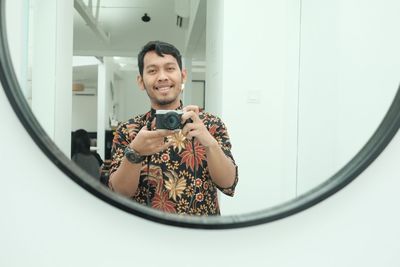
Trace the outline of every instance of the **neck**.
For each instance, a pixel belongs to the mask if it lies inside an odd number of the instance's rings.
[[[179,103],[172,103],[167,105],[159,106],[161,105],[156,105],[152,104],[151,107],[152,110],[174,110],[181,109],[182,107],[182,101],[177,102]]]

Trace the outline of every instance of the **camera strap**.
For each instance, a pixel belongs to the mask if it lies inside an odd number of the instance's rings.
[[[153,121],[155,117],[155,113],[152,112],[150,115],[150,116],[146,124],[147,130],[151,131],[151,127],[152,121]]]

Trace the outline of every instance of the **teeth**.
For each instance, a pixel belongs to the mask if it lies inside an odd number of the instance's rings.
[[[159,91],[166,91],[170,89],[170,87],[161,87],[157,88]]]

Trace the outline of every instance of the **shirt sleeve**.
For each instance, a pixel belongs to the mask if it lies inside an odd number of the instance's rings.
[[[230,158],[235,167],[235,179],[233,185],[227,188],[223,188],[215,184],[215,185],[220,191],[229,196],[233,196],[235,191],[236,186],[238,182],[238,167],[235,162],[234,158],[231,152],[231,147],[232,147],[226,126],[225,125],[220,118],[216,117],[210,119],[210,123],[208,129],[211,134],[217,141],[222,150],[225,154],[226,156]]]
[[[121,164],[122,160],[124,157],[125,148],[129,145],[136,136],[140,130],[144,126],[140,116],[121,124],[115,131],[113,140],[111,148],[111,158],[110,171],[110,175],[114,173],[118,168]],[[110,185],[108,186],[112,189]]]
[[[130,143],[128,139],[126,123],[119,125],[114,134],[111,151],[111,159],[112,159],[110,167],[110,175],[118,169],[124,156],[124,151],[127,145]]]

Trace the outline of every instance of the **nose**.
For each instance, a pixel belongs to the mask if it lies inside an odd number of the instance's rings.
[[[164,81],[168,79],[168,76],[167,76],[165,71],[164,70],[160,70],[158,74],[159,74],[158,77],[158,81]]]

